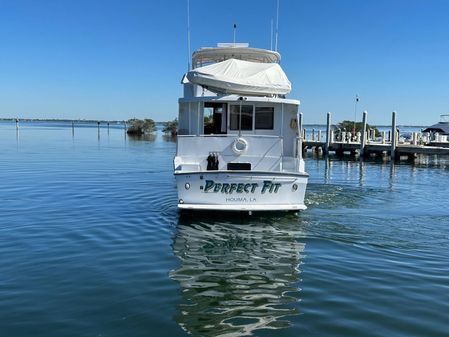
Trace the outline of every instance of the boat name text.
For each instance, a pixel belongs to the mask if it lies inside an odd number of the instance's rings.
[[[212,180],[205,180],[204,192],[208,193],[210,192],[217,193],[221,192],[226,194],[241,193],[255,193],[259,187],[259,183],[217,183]],[[281,183],[275,183],[269,180],[265,180],[262,185],[261,192],[262,194],[269,193],[277,193],[281,186]]]

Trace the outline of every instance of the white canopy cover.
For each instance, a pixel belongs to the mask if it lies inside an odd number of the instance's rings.
[[[288,94],[291,90],[291,84],[286,75],[278,63],[259,63],[233,59],[232,58],[227,60],[202,67],[196,68],[187,73],[187,78],[190,82],[207,87],[209,91],[232,94],[263,95],[283,95]]]

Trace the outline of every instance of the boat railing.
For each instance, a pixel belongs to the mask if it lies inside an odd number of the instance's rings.
[[[294,140],[294,147],[293,149],[294,157],[298,160],[294,161],[296,162],[295,167],[296,170],[299,170],[300,161],[302,160],[303,149],[302,144],[303,143],[303,139],[301,136],[297,136]]]
[[[237,134],[202,134],[200,135],[178,135],[177,138],[190,137],[212,137],[235,138],[240,136]],[[275,135],[264,135],[250,134],[252,135],[244,134],[246,135],[241,135],[241,137],[246,138],[246,137],[257,138],[282,138],[282,137]]]
[[[181,164],[187,164],[192,165],[196,163],[203,169],[207,164],[207,159],[210,154],[217,155],[220,159],[220,165],[231,162],[250,162],[253,170],[273,170],[277,167],[281,171],[284,159],[283,138],[278,136],[250,135],[243,135],[239,138],[237,134],[233,135],[228,134],[215,136],[207,135],[196,136],[188,135],[178,137],[177,146],[177,162]],[[236,143],[243,138],[244,150],[239,150]]]
[[[265,135],[247,135],[229,134],[219,135],[183,135],[177,137],[177,151],[178,155],[187,154],[193,155],[198,154],[208,154],[211,152],[222,152],[226,150],[230,150],[228,152],[232,150],[232,144],[238,139],[242,138],[248,141],[248,148],[241,152],[243,154],[252,156],[261,155],[265,152],[267,148],[271,148],[273,143],[282,145],[283,138],[279,136]],[[279,154],[283,155],[283,151],[282,146],[279,146],[278,152],[273,151],[269,151],[269,156],[279,156]]]

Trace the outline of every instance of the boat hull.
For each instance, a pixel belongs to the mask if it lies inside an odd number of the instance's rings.
[[[198,210],[247,211],[258,211],[303,210],[307,208],[304,204],[304,197],[308,178],[307,174],[276,172],[232,171],[208,171],[206,172],[179,172],[175,173],[178,191],[178,205],[179,209]]]

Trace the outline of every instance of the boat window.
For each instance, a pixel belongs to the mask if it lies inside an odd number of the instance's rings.
[[[268,129],[272,130],[274,127],[274,107],[256,107],[255,110],[255,129]]]
[[[213,121],[213,114],[214,110],[213,107],[206,107],[206,105],[205,104],[203,116],[205,128],[206,130],[207,126],[212,125]]]
[[[230,130],[239,130],[240,110],[241,106],[241,130],[252,130],[253,126],[253,105],[230,105]]]
[[[226,104],[218,103],[213,103],[205,102],[203,113],[204,117],[204,134],[226,134]]]

